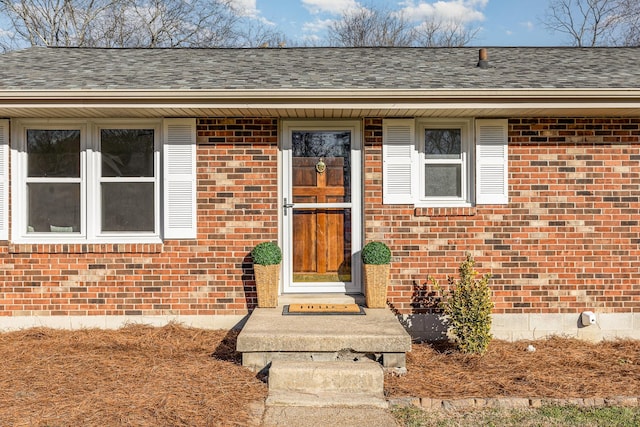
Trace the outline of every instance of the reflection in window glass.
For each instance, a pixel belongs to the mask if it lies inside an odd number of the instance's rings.
[[[27,129],[28,177],[80,177],[80,130],[48,130]]]
[[[102,177],[152,177],[154,174],[154,131],[151,129],[101,129],[101,138]]]
[[[144,121],[129,127],[125,124],[119,128],[113,120],[101,127],[99,121],[94,124],[88,121],[66,122],[61,129],[46,128],[48,121],[39,124],[35,121],[21,129],[24,140],[18,141],[20,150],[26,155],[20,157],[20,191],[14,195],[19,201],[22,218],[15,218],[21,229],[18,234],[35,241],[44,234],[51,234],[63,241],[101,240],[103,233],[118,239],[132,233],[143,234],[147,237],[156,237],[159,223],[158,164],[159,157],[157,136],[159,121]],[[98,127],[96,132],[85,132],[94,126]]]
[[[27,183],[28,199],[28,232],[80,232],[80,184],[62,183]]]
[[[322,186],[343,189],[342,194],[332,200],[311,200],[306,202],[351,202],[350,176],[351,170],[350,164],[351,154],[351,131],[314,131],[293,131],[291,135],[292,139],[292,162],[294,187],[314,187],[318,184],[317,180],[319,174],[323,175],[324,182]],[[294,194],[294,203],[305,203],[300,194]],[[322,172],[318,172],[319,167]]]
[[[425,192],[426,197],[462,197],[461,164],[428,164],[425,170]]]
[[[461,129],[425,129],[425,155],[427,159],[459,159],[461,155]]]
[[[153,232],[155,223],[154,210],[155,203],[154,198],[154,182],[138,182],[116,183],[110,182],[101,184],[102,200],[102,232],[120,232],[124,231],[137,232]]]

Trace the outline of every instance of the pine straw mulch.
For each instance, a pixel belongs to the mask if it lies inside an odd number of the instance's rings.
[[[40,328],[0,334],[0,426],[120,426],[124,425],[147,426],[219,426],[246,425],[251,415],[251,402],[264,401],[268,388],[254,374],[240,365],[240,356],[235,352],[236,332],[193,329],[171,324],[162,328],[134,325],[118,330],[96,330],[64,331]],[[403,396],[440,398],[491,397],[538,397],[549,398],[638,396],[640,388],[640,341],[609,341],[598,344],[563,338],[511,343],[494,340],[485,356],[465,356],[442,344],[415,344],[407,357],[408,374],[402,377],[386,376],[385,389],[390,398]],[[529,343],[537,347],[535,352],[524,351]]]
[[[402,377],[386,376],[385,391],[392,397],[410,396],[446,399],[480,397],[571,398],[612,397],[619,396],[640,397],[640,340],[619,340],[590,343],[574,339],[554,337],[545,340],[510,342],[493,340],[484,356],[465,355],[452,350],[448,344],[414,344],[411,352],[407,354],[407,375]],[[536,348],[534,352],[525,351],[530,344]]]
[[[123,425],[146,426],[178,426],[247,425],[250,402],[265,399],[267,387],[250,371],[242,367],[235,349],[235,332],[192,329],[171,324],[161,328],[136,325],[117,330],[96,330],[63,331],[40,328],[0,334],[0,426],[112,426]]]

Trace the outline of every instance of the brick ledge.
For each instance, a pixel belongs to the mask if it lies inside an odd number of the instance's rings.
[[[427,207],[423,208],[414,208],[414,216],[419,217],[447,217],[474,216],[478,213],[476,207]]]
[[[156,244],[8,244],[8,252],[14,254],[47,254],[51,253],[60,254],[74,254],[97,253],[162,253],[164,245],[161,243]]]

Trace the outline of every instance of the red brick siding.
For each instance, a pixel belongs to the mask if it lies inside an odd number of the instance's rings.
[[[389,302],[402,313],[424,311],[429,302],[421,288],[430,274],[443,282],[447,274],[454,274],[468,250],[477,258],[479,271],[491,271],[497,313],[558,313],[594,309],[600,312],[640,312],[640,218],[640,119],[597,119],[510,119],[510,205],[451,209],[382,205],[382,119],[365,119],[365,238],[389,242],[394,254]],[[270,118],[206,118],[198,120],[198,239],[194,241],[169,241],[156,245],[0,245],[0,315],[133,315],[176,314],[187,315],[244,314],[255,306],[255,290],[249,250],[260,241],[277,239],[277,120]]]
[[[389,243],[394,254],[389,302],[401,313],[427,311],[431,301],[428,294],[433,288],[424,285],[430,275],[445,283],[447,275],[454,275],[466,252],[472,252],[480,272],[491,272],[496,313],[568,313],[588,309],[604,312],[640,312],[640,119],[578,118],[536,118],[509,120],[509,174],[510,204],[505,206],[491,205],[460,209],[415,209],[409,206],[381,205],[381,148],[382,120],[369,118],[365,123],[365,240],[382,240]]]
[[[197,151],[198,195],[198,239],[194,241],[169,241],[156,245],[8,245],[0,246],[0,315],[159,315],[172,314],[191,315],[244,314],[255,305],[255,288],[249,252],[258,241],[277,239],[277,119],[230,118],[226,119],[202,119],[198,121]]]

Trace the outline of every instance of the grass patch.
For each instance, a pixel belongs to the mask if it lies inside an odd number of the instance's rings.
[[[464,412],[452,412],[446,411],[428,412],[415,407],[403,407],[397,406],[392,409],[393,415],[401,426],[410,427],[436,426],[441,427],[468,426],[504,426],[523,427],[554,426],[597,427],[601,426],[628,427],[640,426],[640,408],[605,407],[601,408],[582,408],[574,406],[555,406],[551,405],[536,409],[521,409],[507,410],[495,409]]]

